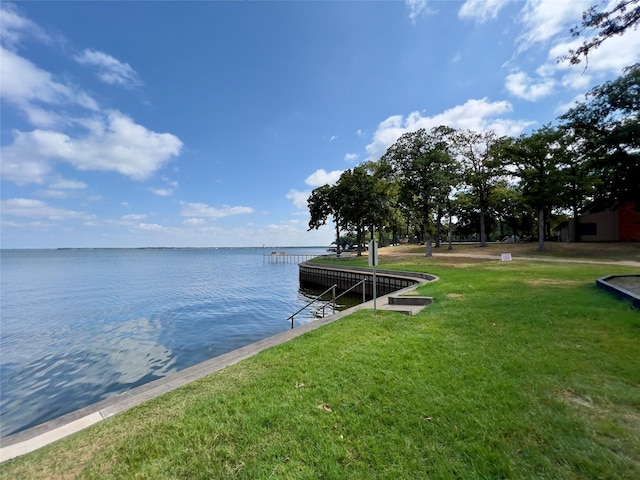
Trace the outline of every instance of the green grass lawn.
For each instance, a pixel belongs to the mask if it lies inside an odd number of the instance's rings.
[[[635,273],[632,267],[524,262],[446,263],[432,258],[382,258],[380,268],[404,268],[437,274],[441,280],[420,287],[420,293],[434,297],[434,303],[415,316],[363,310],[117,416],[69,438],[0,466],[0,478],[68,478],[213,479],[218,478],[351,479],[625,479],[640,479],[640,312],[595,286],[595,279],[606,274]]]

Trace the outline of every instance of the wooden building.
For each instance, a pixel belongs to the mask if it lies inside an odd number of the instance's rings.
[[[640,242],[640,213],[635,204],[628,202],[614,209],[598,209],[593,205],[587,207],[579,217],[578,227],[581,241],[588,242],[612,242],[616,241],[625,242]],[[558,227],[560,234],[560,241],[567,242],[574,241],[575,235],[575,219],[570,219]]]

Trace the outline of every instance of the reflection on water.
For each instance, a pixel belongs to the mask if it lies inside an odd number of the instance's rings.
[[[307,302],[310,292],[300,290],[297,264],[263,264],[262,249],[173,250],[135,249],[109,249],[105,250],[16,250],[2,250],[0,285],[2,328],[0,338],[0,435],[4,436],[57,417],[114,395],[290,328],[287,318]],[[314,320],[312,312],[305,312],[295,318],[296,326]],[[307,249],[298,253],[324,253]]]
[[[68,352],[48,354],[26,365],[15,363],[2,363],[2,384],[12,385],[10,392],[4,392],[0,406],[0,410],[3,414],[2,428],[9,430],[17,425],[31,427],[56,416],[78,409],[105,398],[111,394],[117,394],[175,371],[175,360],[170,349],[157,342],[161,325],[144,317],[119,324],[105,326],[104,330],[93,338],[85,338],[81,347]],[[11,412],[7,419],[4,414]]]
[[[92,351],[105,357],[113,383],[128,386],[135,384],[141,379],[150,374],[154,376],[161,377],[173,372],[172,366],[175,362],[170,349],[158,342],[162,326],[159,321],[153,321],[145,317],[123,323],[109,329],[95,339],[91,345]],[[93,372],[83,372],[85,377]]]

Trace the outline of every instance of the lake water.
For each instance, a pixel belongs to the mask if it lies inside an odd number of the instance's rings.
[[[300,290],[297,264],[265,261],[262,248],[233,249],[107,249],[85,250],[2,250],[0,290],[0,436],[5,436],[54,418],[290,328],[286,318],[308,302],[307,292]],[[289,254],[325,254],[322,248],[284,248]],[[310,314],[296,316],[296,325],[312,321],[314,317]]]

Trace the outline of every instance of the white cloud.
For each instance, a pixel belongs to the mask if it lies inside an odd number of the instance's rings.
[[[524,72],[518,71],[508,75],[505,81],[505,88],[514,96],[531,101],[535,101],[541,98],[543,98],[553,93],[556,82],[550,78],[541,78],[536,82]]]
[[[577,24],[581,18],[582,13],[591,6],[593,0],[528,0],[522,9],[519,20],[523,24],[524,28],[517,41],[521,50],[529,48],[536,44],[548,41],[559,34],[568,35],[569,28]]]
[[[557,63],[556,59],[565,54],[571,49],[577,49],[582,43],[584,39],[578,38],[571,41],[561,42],[553,46],[549,51],[548,62],[552,68],[574,72],[581,72],[590,73],[605,72],[611,74],[620,75],[624,67],[634,64],[640,59],[640,29],[631,29],[626,31],[624,35],[611,37],[598,48],[589,53],[588,62],[578,65],[570,65],[566,62],[561,63]]]
[[[61,161],[71,164],[79,170],[113,171],[137,180],[144,180],[166,164],[173,157],[179,155],[183,143],[175,136],[168,133],[156,133],[145,128],[118,111],[111,111],[104,117],[94,117],[100,126],[87,134],[74,137],[61,132],[37,129],[30,132],[14,131],[14,142],[10,145],[2,148],[2,178],[21,184],[32,182],[42,183],[44,177],[50,171],[52,162]]]
[[[549,50],[546,62],[535,70],[540,78],[536,81],[523,72],[512,73],[506,78],[505,85],[508,91],[517,96],[531,100],[535,100],[549,94],[555,88],[560,86],[575,92],[584,92],[595,84],[605,81],[611,77],[620,75],[624,67],[636,63],[640,58],[640,30],[628,30],[624,35],[610,38],[597,49],[590,53],[588,61],[578,65],[571,65],[566,61],[558,62],[558,58],[566,54],[569,50],[578,48],[583,42],[582,38],[559,42],[552,46]]]
[[[571,71],[561,76],[560,82],[563,87],[576,91],[584,91],[589,88],[590,84],[592,86],[593,76],[583,71]]]
[[[127,221],[136,221],[143,220],[148,217],[147,216],[146,214],[129,214],[122,216],[121,219]]]
[[[585,92],[577,95],[572,99],[565,103],[558,105],[554,111],[556,115],[560,116],[567,112],[570,109],[576,106],[576,105],[585,101],[586,97]]]
[[[349,153],[345,154],[344,160],[351,163],[355,162],[358,158],[358,154],[354,153]]]
[[[26,37],[36,39],[43,42],[48,43],[52,40],[50,36],[45,33],[36,23],[25,17],[21,16],[15,5],[10,3],[6,3],[0,4],[0,13],[2,20],[0,23],[0,38],[3,44],[11,48],[15,47],[18,44]]]
[[[432,14],[436,12],[428,7],[428,0],[405,0],[405,4],[409,11],[409,17],[412,23],[415,25],[417,18],[423,14]]]
[[[203,225],[205,224],[205,220],[201,218],[188,218],[183,221],[183,224],[189,226],[198,226]]]
[[[305,183],[311,187],[314,188],[326,185],[332,185],[336,183],[343,172],[343,170],[335,170],[327,173],[324,169],[318,169],[305,179]],[[286,194],[286,198],[292,201],[295,207],[300,210],[306,210],[308,206],[307,201],[312,192],[311,190],[300,191],[296,189],[292,189]]]
[[[313,173],[306,178],[305,181],[306,184],[312,187],[317,187],[322,186],[327,184],[332,185],[336,183],[343,172],[343,170],[335,170],[327,173],[324,169],[318,169]]]
[[[122,86],[129,88],[135,87],[141,84],[138,75],[132,67],[127,63],[121,62],[110,55],[100,51],[86,49],[74,58],[80,63],[98,67],[99,72],[98,76],[105,83]]]
[[[43,184],[51,172],[51,167],[47,162],[40,159],[34,160],[25,155],[21,155],[16,151],[17,147],[2,147],[0,150],[0,158],[2,158],[2,162],[0,162],[0,175],[3,180],[9,180],[21,186],[30,183]]]
[[[74,180],[65,179],[61,177],[57,177],[49,184],[50,188],[65,190],[77,190],[86,189],[87,185],[85,182]]]
[[[301,227],[306,229],[307,224],[298,219],[290,219],[292,220],[285,221],[275,224],[268,224],[265,228],[272,233],[288,233],[292,234],[299,233],[301,229]]]
[[[48,189],[46,190],[39,190],[33,193],[38,196],[48,198],[63,199],[69,197],[69,191],[59,190]]]
[[[139,223],[137,227],[143,230],[158,232],[163,231],[171,231],[172,229],[163,226],[159,224]]]
[[[312,192],[308,190],[306,191],[299,191],[295,189],[291,189],[286,196],[287,199],[291,200],[296,208],[301,209],[307,209],[308,205],[307,201]]]
[[[104,110],[87,92],[66,80],[63,81],[3,45],[0,49],[0,95],[4,104],[15,107],[35,129],[31,131],[13,130],[14,142],[2,146],[2,179],[12,181],[20,185],[46,182],[52,174],[55,162],[65,162],[80,170],[113,171],[137,180],[144,180],[161,168],[172,158],[180,154],[182,143],[175,135],[151,131],[117,110]],[[77,60],[99,66],[109,82],[131,85],[138,81],[135,72],[127,65],[101,52],[86,50]],[[44,36],[39,27],[29,20],[19,15],[14,7],[2,5],[3,20],[2,25],[3,44],[15,45],[23,37]]]
[[[49,188],[45,190],[39,190],[35,193],[39,196],[49,198],[55,198],[59,199],[68,198],[74,195],[74,192],[85,189],[87,188],[87,184],[83,182],[74,180],[69,180],[58,176],[49,183]]]
[[[203,203],[199,203],[179,202],[182,207],[181,215],[187,217],[200,217],[216,219],[219,218],[236,215],[253,213],[255,211],[252,207],[238,206],[233,206],[235,207],[225,205],[221,208],[215,208]]]
[[[422,128],[429,129],[442,125],[448,126],[452,128],[479,131],[493,130],[499,135],[519,135],[525,128],[536,122],[521,120],[513,120],[499,117],[513,111],[513,106],[507,101],[490,102],[486,97],[481,99],[471,99],[462,105],[456,106],[432,117],[424,117],[417,111],[410,114],[405,118],[401,114],[389,117],[380,123],[372,141],[366,148],[371,160],[378,160],[392,144],[404,133],[416,131]]]
[[[458,13],[460,18],[473,19],[478,23],[484,23],[490,20],[496,19],[499,12],[504,6],[512,0],[467,0],[461,7]]]
[[[177,188],[179,184],[177,181],[172,180],[167,177],[163,175],[161,178],[161,180],[168,184],[169,186],[173,188]]]
[[[43,217],[49,220],[84,219],[87,220],[95,217],[87,213],[64,209],[52,206],[40,200],[20,198],[5,200],[1,202],[1,206],[2,216],[7,215],[19,217]]]
[[[73,88],[55,80],[51,74],[41,69],[28,60],[0,46],[0,72],[2,79],[0,86],[0,94],[1,98],[21,110],[33,125],[44,127],[50,126],[55,122],[60,121],[60,117],[54,112],[44,110],[41,104],[46,104],[52,106],[71,105],[94,111],[99,109],[97,102],[81,89]]]
[[[578,48],[588,38],[588,31],[577,38],[570,38],[569,29],[579,24],[583,12],[590,7],[593,2],[586,0],[528,0],[521,11],[519,21],[524,27],[517,40],[520,52],[535,46],[543,46],[549,50],[546,61],[536,69],[536,76],[517,69],[505,78],[505,87],[512,95],[531,101],[536,101],[561,89],[567,90],[571,93],[584,92],[596,84],[621,74],[623,68],[640,61],[640,31],[636,29],[627,30],[624,35],[610,38],[597,49],[591,52],[587,61],[579,65],[570,65],[567,60],[557,61],[570,51]],[[556,112],[564,112],[572,102],[566,102],[556,108]],[[617,0],[610,0],[609,6],[614,4]]]
[[[336,135],[332,135],[329,139],[329,142],[332,142],[338,138]]]
[[[161,196],[170,196],[173,194],[173,190],[170,188],[156,188],[150,187],[148,190],[156,195]]]

